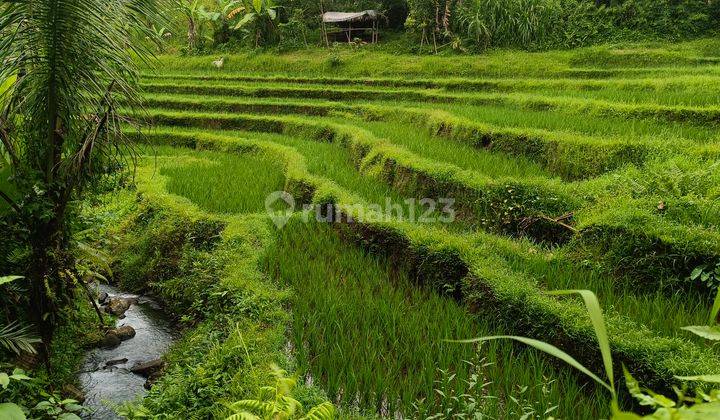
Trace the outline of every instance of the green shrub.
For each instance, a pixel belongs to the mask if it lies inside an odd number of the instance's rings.
[[[427,43],[434,36],[446,41],[451,40],[454,32],[463,38],[464,44],[475,51],[491,47],[510,47],[530,49],[547,48],[569,48],[622,39],[687,39],[714,31],[711,17],[716,15],[718,7],[715,3],[696,0],[677,2],[670,0],[655,1],[649,0],[630,0],[599,2],[568,0],[549,0],[537,1],[515,0],[510,1],[490,0],[477,0],[462,2],[419,0],[411,0],[409,25],[418,36],[418,41]]]

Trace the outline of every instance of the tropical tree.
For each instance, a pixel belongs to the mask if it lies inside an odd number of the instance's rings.
[[[421,45],[432,42],[436,51],[438,40],[451,35],[451,21],[455,5],[451,0],[409,0],[408,4],[411,12],[405,25],[412,31],[416,32],[420,35]]]
[[[204,6],[199,3],[199,0],[177,0],[178,10],[184,15],[187,20],[188,28],[187,34],[188,44],[188,50],[192,52],[197,50],[202,40],[202,28],[205,23],[210,20],[210,16],[204,7]]]
[[[52,337],[59,306],[71,298],[78,279],[73,272],[73,258],[69,251],[69,215],[82,190],[100,176],[104,167],[123,159],[125,142],[122,133],[123,119],[119,106],[131,107],[139,102],[137,66],[132,56],[149,59],[150,50],[133,41],[150,35],[143,22],[153,21],[158,15],[158,0],[0,0],[0,85],[7,80],[15,79],[0,98],[0,153],[8,160],[14,194],[2,193],[0,198],[9,204],[15,222],[23,227],[15,240],[28,251],[26,272],[31,320],[36,324],[46,349]]]
[[[213,39],[216,44],[221,44],[227,42],[230,37],[230,19],[239,11],[238,9],[243,6],[241,0],[216,0],[217,11],[208,13],[208,17],[213,26]]]
[[[242,16],[235,26],[235,29],[244,31],[249,39],[250,37],[256,48],[272,41],[276,34],[277,27],[276,22],[278,18],[277,7],[272,0],[243,0],[243,6],[235,10],[233,14],[238,13]]]

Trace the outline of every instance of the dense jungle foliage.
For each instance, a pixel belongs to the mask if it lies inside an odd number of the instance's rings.
[[[381,48],[397,52],[478,52],[491,48],[517,48],[531,50],[578,47],[610,42],[650,40],[685,40],[716,33],[720,19],[720,2],[713,0],[422,0],[343,1],[272,0],[178,0],[178,7],[170,24],[156,29],[156,38],[167,41],[179,51],[194,52],[254,47],[297,49],[320,45],[321,13],[328,11],[359,11],[371,9],[382,12],[383,41],[391,41]],[[252,17],[248,18],[244,10],[251,10]]]

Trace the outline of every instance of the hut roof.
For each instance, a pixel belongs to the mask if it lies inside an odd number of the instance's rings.
[[[380,14],[375,10],[366,10],[359,12],[325,12],[322,16],[323,22],[328,23],[356,22],[364,21],[369,20],[376,20]]]

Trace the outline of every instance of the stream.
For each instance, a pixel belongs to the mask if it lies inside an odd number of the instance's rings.
[[[84,417],[88,419],[120,419],[110,407],[128,401],[134,401],[146,394],[144,386],[146,378],[131,372],[130,369],[137,364],[161,358],[175,338],[171,326],[171,320],[163,312],[156,302],[146,297],[125,293],[111,286],[100,285],[99,291],[107,293],[110,298],[123,298],[136,300],[124,314],[126,318],[117,320],[116,327],[128,325],[135,329],[136,335],[113,348],[94,348],[87,353],[79,378],[82,390],[85,395],[84,406],[90,410]],[[105,365],[110,361],[121,361],[111,366]],[[124,363],[121,359],[128,359]]]

